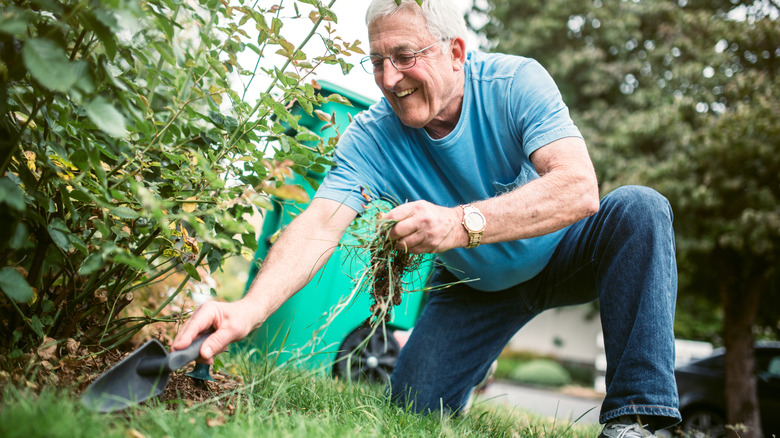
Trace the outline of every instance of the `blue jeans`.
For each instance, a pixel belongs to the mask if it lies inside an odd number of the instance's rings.
[[[606,382],[607,390],[600,417],[602,423],[622,415],[638,416],[658,429],[679,423],[678,398],[674,374],[674,339],[673,326],[677,287],[677,276],[671,208],[667,200],[655,191],[644,187],[629,186],[618,189],[605,196],[597,213],[570,226],[545,269],[530,280],[500,292],[481,292],[461,283],[442,290],[432,292],[408,342],[401,351],[389,388],[393,400],[421,412],[440,410],[456,412],[464,406],[472,389],[485,375],[488,369],[514,334],[536,315],[547,309],[599,300],[607,361]],[[438,285],[457,281],[446,269],[439,267],[432,281]]]

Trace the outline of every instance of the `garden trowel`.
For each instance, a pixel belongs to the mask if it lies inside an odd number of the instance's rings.
[[[159,341],[153,339],[147,342],[96,379],[83,393],[81,399],[82,404],[95,411],[102,412],[110,412],[120,410],[161,394],[167,385],[171,373],[198,358],[201,345],[208,335],[204,335],[197,339],[186,349],[169,353]]]

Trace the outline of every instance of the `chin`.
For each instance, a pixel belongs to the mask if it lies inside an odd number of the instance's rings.
[[[397,110],[395,112],[398,116],[401,121],[405,126],[416,129],[422,128],[428,124],[430,120],[417,116],[411,115],[407,115]]]

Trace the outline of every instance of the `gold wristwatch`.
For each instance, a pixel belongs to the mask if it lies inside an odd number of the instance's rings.
[[[486,224],[486,219],[479,209],[469,204],[461,205],[464,213],[462,224],[468,233],[469,237],[469,242],[466,248],[475,248],[480,244]]]

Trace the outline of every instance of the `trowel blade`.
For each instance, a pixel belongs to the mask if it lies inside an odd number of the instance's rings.
[[[141,362],[164,360],[168,354],[163,345],[158,340],[150,340],[103,374],[91,384],[82,395],[81,401],[84,406],[99,412],[111,412],[123,409],[161,394],[169,381],[170,371],[163,369],[156,373],[143,375],[138,372],[138,367]]]

